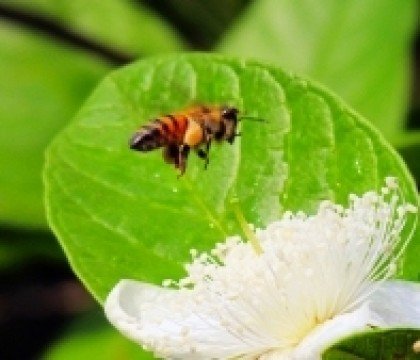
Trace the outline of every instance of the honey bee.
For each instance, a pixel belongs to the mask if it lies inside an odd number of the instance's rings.
[[[129,144],[131,149],[143,152],[151,151],[159,148],[163,148],[163,157],[166,162],[175,166],[179,171],[179,176],[182,176],[185,172],[190,151],[194,150],[200,158],[204,160],[206,169],[209,163],[209,153],[211,145],[213,141],[220,143],[224,141],[233,144],[236,137],[240,135],[237,131],[238,117],[239,112],[236,108],[227,106],[197,106],[172,114],[165,115],[150,121],[138,129],[132,137]]]

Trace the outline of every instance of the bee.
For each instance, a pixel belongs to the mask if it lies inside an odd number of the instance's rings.
[[[237,133],[238,117],[238,108],[227,106],[197,106],[178,112],[159,117],[146,123],[137,130],[132,137],[129,143],[131,149],[143,152],[151,151],[159,148],[163,148],[163,157],[166,162],[173,165],[179,172],[179,177],[185,173],[188,157],[191,150],[195,151],[198,156],[203,159],[205,168],[207,168],[209,161],[209,153],[211,145],[213,141],[220,143],[224,141],[233,144],[236,137],[241,135]]]

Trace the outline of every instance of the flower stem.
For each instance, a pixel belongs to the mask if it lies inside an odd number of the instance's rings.
[[[243,214],[239,205],[239,200],[236,198],[232,198],[231,203],[233,211],[243,231],[245,236],[250,243],[257,255],[261,255],[263,253],[263,249],[257,237],[256,237],[254,232],[249,225],[246,220]]]

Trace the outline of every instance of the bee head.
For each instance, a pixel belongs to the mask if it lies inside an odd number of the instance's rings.
[[[237,121],[238,109],[234,108],[235,107],[224,106],[222,109],[222,115],[223,119],[232,121],[236,123]]]
[[[224,106],[221,111],[221,115],[224,125],[223,132],[223,136],[219,136],[222,138],[226,139],[229,143],[233,143],[236,135],[236,131],[238,120],[238,109],[234,108],[235,107]]]

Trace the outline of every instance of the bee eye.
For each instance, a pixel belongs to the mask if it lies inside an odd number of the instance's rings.
[[[222,115],[225,119],[236,120],[238,112],[239,111],[235,108],[231,107],[227,107],[222,110]]]

